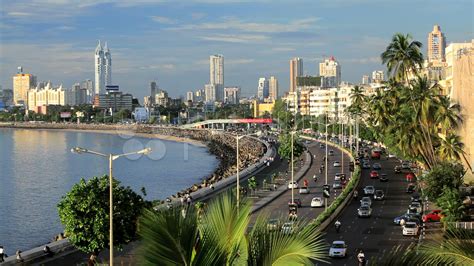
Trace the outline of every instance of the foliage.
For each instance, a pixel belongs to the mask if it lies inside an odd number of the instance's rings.
[[[427,174],[423,176],[422,181],[425,186],[423,192],[429,199],[433,201],[437,201],[441,196],[445,190],[458,189],[463,183],[464,170],[462,164],[455,164],[447,162],[443,162],[436,166]]]
[[[221,194],[210,202],[200,220],[198,219],[195,208],[191,206],[186,212],[185,218],[178,210],[147,211],[140,223],[140,233],[142,237],[141,264],[148,265],[276,265],[312,264],[310,260],[324,260],[326,256],[325,242],[312,226],[308,226],[304,223],[297,224],[299,229],[290,234],[285,234],[279,230],[271,231],[267,225],[267,217],[259,216],[253,227],[249,229],[251,209],[251,202],[243,200],[238,208],[235,197],[230,194]]]
[[[107,175],[101,177],[94,177],[87,181],[82,179],[76,184],[72,188],[61,200],[58,205],[58,211],[60,220],[64,227],[65,233],[72,244],[77,248],[83,252],[97,254],[109,245],[109,179]],[[132,240],[136,236],[137,220],[145,204],[142,198],[128,187],[121,187],[119,181],[113,180],[114,213],[113,224],[114,222],[114,246],[120,249],[122,245]]]
[[[287,130],[293,128],[295,119],[293,113],[287,110],[287,105],[283,100],[279,99],[277,101],[276,99],[272,112],[272,116],[274,120],[276,120],[282,129]]]
[[[443,211],[441,212],[445,215],[442,219],[443,222],[451,222],[460,221],[463,217],[463,213],[464,207],[458,188],[449,188],[445,186],[441,195],[437,198],[436,203]]]
[[[252,176],[252,177],[248,179],[248,185],[249,189],[253,190],[252,191],[256,189],[258,185],[258,183],[255,176]]]
[[[292,138],[290,133],[286,133],[288,134],[281,134],[279,138],[279,141],[280,145],[278,149],[278,154],[279,152],[280,157],[284,158],[288,160],[291,160],[292,145]],[[294,159],[298,158],[303,152],[304,151],[304,147],[300,142],[298,136],[293,136],[293,155]]]

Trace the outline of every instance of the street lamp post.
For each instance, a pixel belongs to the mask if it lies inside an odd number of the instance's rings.
[[[324,124],[325,126],[325,164],[325,183],[327,186],[328,182],[328,143],[328,126],[331,124],[328,124],[328,118],[326,114],[326,124]],[[327,198],[325,198],[325,209],[327,209]],[[318,123],[316,124],[323,125],[323,124],[319,122],[315,122]]]
[[[105,154],[98,152],[79,147],[71,148],[72,153],[82,154],[86,153],[95,155],[107,158],[108,156],[109,162],[109,218],[109,222],[110,226],[109,231],[109,260],[110,260],[109,264],[113,266],[113,179],[112,175],[113,167],[113,161],[121,157],[130,155],[139,154],[147,154],[151,152],[151,148],[146,148],[139,151],[121,154],[115,155],[117,154]]]
[[[292,131],[291,134],[291,201],[293,205],[294,203],[294,150],[294,146],[293,141],[294,143],[294,137],[295,131]]]
[[[236,176],[237,200],[237,208],[239,208],[240,196],[240,178],[239,159],[239,140],[245,137],[252,135],[253,134],[248,134],[244,135],[237,135],[236,138]]]

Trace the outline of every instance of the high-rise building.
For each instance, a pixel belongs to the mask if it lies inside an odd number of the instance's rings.
[[[224,102],[230,104],[238,104],[240,99],[240,87],[234,86],[236,87],[228,87],[224,88]]]
[[[216,85],[214,84],[206,84],[205,87],[205,102],[208,103],[213,103],[217,100],[216,97]]]
[[[279,89],[278,86],[278,81],[276,77],[272,76],[271,76],[269,80],[269,98],[273,100],[277,100],[278,98]]]
[[[384,80],[384,72],[381,70],[377,70],[372,72],[372,82],[375,83],[382,83]]]
[[[444,33],[441,32],[441,29],[439,25],[434,25],[433,30],[433,31],[428,34],[428,57],[427,55],[428,62],[435,62],[439,63],[441,62],[445,62],[445,55],[446,41]]]
[[[304,59],[295,57],[296,58],[291,59],[290,62],[290,92],[294,92],[296,90],[297,84],[297,77],[299,77],[303,76],[303,60]]]
[[[319,64],[319,72],[321,77],[323,77],[323,87],[337,87],[340,85],[341,81],[341,67],[334,57],[332,55],[329,59],[325,59],[324,61]]]
[[[35,75],[23,73],[23,71],[22,67],[18,67],[19,72],[14,77],[13,75],[13,80],[14,104],[17,105],[22,105],[27,106],[28,98],[28,91],[31,89],[36,87],[37,83],[37,80]]]
[[[151,81],[150,84],[150,94],[151,92],[150,96],[151,96],[150,100],[150,104],[154,104],[155,102],[155,97],[157,89],[157,85],[155,81]]]
[[[269,84],[268,79],[264,78],[266,77],[261,77],[260,79],[259,77],[257,96],[257,98],[261,101],[268,97],[269,93]]]
[[[100,41],[99,42],[95,51],[95,94],[101,94],[105,93],[105,86],[112,85],[112,79],[111,75],[112,71],[112,60],[110,51],[108,47],[106,42],[105,48],[102,47]]]
[[[186,100],[189,101],[194,102],[194,92],[192,91],[188,91],[187,94]]]
[[[210,80],[209,84],[210,84],[214,85],[215,89],[215,101],[223,101],[224,99],[224,57],[225,56],[217,54],[219,55],[211,55],[210,58]]]
[[[369,75],[363,75],[362,78],[362,83],[363,85],[367,85],[371,83],[371,80]]]
[[[64,89],[62,85],[57,88],[53,88],[51,82],[47,82],[46,84],[42,83],[35,88],[28,91],[28,110],[38,113],[46,114],[48,106],[53,105],[59,105],[63,106],[68,105],[76,105],[76,91]],[[80,91],[80,85],[79,87]]]

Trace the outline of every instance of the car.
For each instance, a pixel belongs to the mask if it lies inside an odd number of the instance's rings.
[[[309,194],[310,192],[309,188],[307,187],[301,187],[299,190],[299,194]]]
[[[292,222],[287,222],[283,224],[281,228],[281,232],[284,234],[292,234],[294,230],[294,223]]]
[[[374,170],[370,172],[370,178],[374,179],[372,178],[378,178],[379,176],[378,172]]]
[[[294,204],[298,205],[297,206],[297,207],[301,207],[302,205],[302,201],[298,198],[294,198]],[[289,199],[288,204],[289,205],[293,204],[292,203],[291,199]]]
[[[370,217],[372,212],[372,210],[370,206],[362,206],[360,207],[359,207],[357,211],[358,213],[358,217]]]
[[[293,189],[291,188],[295,189],[298,189],[298,183],[295,181],[289,181],[288,185],[288,189]]]
[[[383,200],[384,198],[384,194],[383,190],[376,190],[374,194],[374,200]]]
[[[407,215],[413,215],[411,216],[416,215],[418,215],[419,217],[420,213],[416,210],[418,209],[412,208],[408,208],[406,212]]]
[[[439,222],[441,219],[441,214],[442,210],[436,209],[438,210],[433,210],[427,214],[423,215],[422,219],[424,223],[429,222]]]
[[[374,170],[380,170],[382,167],[380,163],[374,163],[372,167]]]
[[[409,182],[413,182],[416,176],[415,175],[413,172],[410,172],[406,174],[406,181]]]
[[[404,170],[410,170],[411,166],[410,168],[410,162],[406,161],[405,161],[403,162],[402,163],[401,168]]]
[[[379,178],[380,182],[386,182],[388,181],[388,177],[387,174],[383,173],[381,174],[380,174]]]
[[[405,225],[403,225],[402,233],[404,236],[408,236],[412,235],[414,236],[418,235],[419,231],[419,226],[414,222],[406,222]]]
[[[333,184],[333,189],[339,189],[343,187],[342,181],[340,180],[335,180]]]
[[[371,206],[372,202],[373,201],[369,198],[371,197],[364,197],[360,200],[361,206],[365,204],[369,206]]]
[[[367,158],[363,158],[363,163],[370,163],[370,160]]]
[[[406,189],[406,193],[412,193],[416,191],[416,188],[414,184],[409,184]]]
[[[379,150],[373,150],[371,154],[371,158],[374,159],[380,159],[381,155],[381,151]]]
[[[373,195],[375,191],[375,190],[374,186],[369,185],[369,186],[364,187],[364,189],[363,190],[365,195]]]
[[[412,202],[409,206],[409,207],[407,208],[416,210],[417,213],[421,213],[422,211],[422,205],[418,202]]]
[[[339,240],[337,241],[333,241],[333,242],[330,247],[329,252],[329,257],[345,257],[346,255],[347,250],[347,246],[344,241]]]
[[[390,154],[389,152],[388,157],[389,158],[396,158],[396,155],[394,154]]]
[[[419,194],[417,193],[415,193],[411,195],[411,202],[421,202],[421,198]]]
[[[333,167],[341,167],[341,163],[339,161],[335,161],[333,164]]]
[[[402,219],[404,221],[403,223],[407,221],[409,218],[410,217],[406,214],[401,214],[403,215],[398,216],[393,219],[393,223],[399,225],[402,223]]]
[[[334,180],[344,180],[346,179],[346,175],[342,173],[336,173],[335,178],[334,176]]]
[[[267,229],[270,231],[274,231],[278,229],[280,223],[278,219],[270,219],[267,223]]]
[[[397,166],[394,167],[394,169],[395,173],[402,173],[402,167],[397,165]]]
[[[365,169],[370,169],[371,167],[372,166],[368,163],[363,163],[362,168]]]
[[[331,150],[328,152],[329,156],[333,156],[334,155],[334,151],[332,150]]]
[[[319,146],[321,148],[325,148],[325,145],[321,143]]]
[[[324,200],[320,197],[314,197],[311,201],[311,205],[312,209],[314,207],[323,207],[324,205]]]

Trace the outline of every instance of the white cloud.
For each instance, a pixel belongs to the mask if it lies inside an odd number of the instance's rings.
[[[176,20],[161,16],[151,16],[151,19],[156,22],[163,24],[175,24],[177,21]]]
[[[217,35],[199,37],[202,38],[200,39],[211,41],[227,42],[234,43],[245,43],[256,42],[260,42],[264,41],[268,39],[268,37],[263,35],[256,35],[236,34],[215,34]]]
[[[288,47],[277,47],[270,49],[273,51],[279,52],[294,51],[296,50],[296,48]]]
[[[22,12],[8,12],[7,14],[8,16],[17,17],[25,17],[34,15],[32,13]]]
[[[252,59],[230,59],[225,62],[226,65],[239,65],[252,63],[256,60]]]

